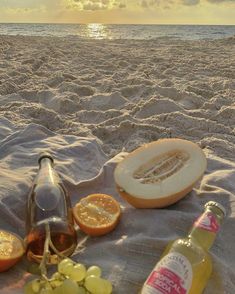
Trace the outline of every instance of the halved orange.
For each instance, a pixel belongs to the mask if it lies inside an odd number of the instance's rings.
[[[7,270],[17,263],[23,255],[25,251],[24,243],[22,239],[18,236],[15,234],[8,231],[2,230],[0,230],[0,272],[6,271]]]
[[[84,198],[79,201],[73,208],[73,212],[74,218],[76,222],[79,226],[81,230],[89,235],[94,236],[98,236],[106,234],[113,230],[115,228],[119,221],[121,213],[120,205],[112,196],[104,194],[91,194]]]

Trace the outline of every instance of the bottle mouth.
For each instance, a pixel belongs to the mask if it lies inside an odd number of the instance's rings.
[[[226,214],[226,210],[223,205],[222,205],[219,203],[215,201],[210,201],[206,203],[205,206],[206,207],[210,206],[214,206],[221,210],[224,215],[225,218]]]
[[[45,158],[49,158],[52,162],[53,164],[54,162],[54,160],[52,156],[49,152],[41,152],[38,159],[38,163],[40,164],[41,160]]]

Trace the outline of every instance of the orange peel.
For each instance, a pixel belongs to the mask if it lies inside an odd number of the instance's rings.
[[[89,235],[93,236],[97,236],[104,235],[110,232],[115,228],[119,221],[121,213],[121,209],[119,204],[112,196],[105,194],[91,194],[84,198],[79,201],[73,208],[73,213],[75,221],[78,225],[82,231]]]
[[[2,230],[0,230],[0,272],[6,271],[7,270],[16,264],[21,258],[25,252],[25,248],[23,240],[18,236],[15,234],[8,231]]]

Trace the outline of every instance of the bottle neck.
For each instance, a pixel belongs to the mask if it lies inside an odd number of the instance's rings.
[[[206,250],[209,250],[212,246],[215,240],[216,236],[217,233],[219,229],[223,218],[223,213],[217,208],[215,207],[211,208],[211,207],[205,211],[194,223],[192,228],[189,233],[188,238],[193,240],[195,242],[199,243],[201,247],[202,247]]]
[[[50,158],[45,157],[44,159],[43,157],[40,161],[40,169],[43,168],[50,168],[48,167],[52,168],[52,162]]]
[[[55,179],[53,165],[51,159],[45,157],[40,160],[39,169],[38,175],[36,179],[36,184],[39,184],[44,183],[42,184],[49,183],[54,183]]]

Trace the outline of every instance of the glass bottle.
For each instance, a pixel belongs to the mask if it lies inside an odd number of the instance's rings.
[[[166,248],[160,260],[152,271],[144,284],[140,294],[200,294],[205,287],[212,271],[212,263],[209,251],[215,239],[220,226],[225,214],[225,210],[223,206],[211,200],[210,202],[206,203],[204,212],[194,223],[187,237],[178,239],[170,243]]]
[[[49,153],[42,153],[38,160],[39,166],[39,170],[35,179],[31,190],[28,197],[26,225],[26,239],[27,247],[26,251],[27,257],[30,261],[40,262],[43,255],[45,241],[48,229],[45,227],[49,228],[51,240],[56,249],[65,256],[71,255],[75,249],[77,244],[77,237],[74,225],[71,204],[69,195],[61,181],[58,175],[53,167],[54,161],[52,157]],[[50,256],[48,262],[50,263],[54,263],[58,262],[58,257],[51,247],[50,250]]]

